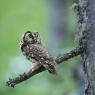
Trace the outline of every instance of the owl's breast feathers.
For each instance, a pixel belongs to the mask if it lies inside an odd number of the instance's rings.
[[[46,68],[50,73],[55,74],[56,73],[55,66],[57,64],[51,55],[45,47],[40,44],[31,44],[27,45],[23,45],[22,51],[24,55],[29,57],[30,58],[34,59],[35,60],[40,64]]]

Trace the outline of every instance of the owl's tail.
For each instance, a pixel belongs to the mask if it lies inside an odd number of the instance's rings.
[[[49,67],[48,72],[49,70],[49,73],[53,74],[57,74],[56,71],[55,66],[54,66],[50,64]]]
[[[52,64],[45,64],[44,66],[48,71],[49,73],[53,74],[57,74],[56,71],[55,66]]]

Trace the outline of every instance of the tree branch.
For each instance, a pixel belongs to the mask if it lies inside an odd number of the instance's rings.
[[[6,83],[7,85],[13,87],[18,84],[24,81],[37,74],[46,70],[45,68],[41,66],[42,67],[38,67],[40,68],[34,70],[34,72],[31,68],[27,73],[23,73],[23,74],[16,77],[12,79],[9,79]],[[75,48],[75,49],[70,51],[70,52],[60,55],[55,59],[57,63],[58,64],[59,64],[69,59],[79,55],[83,53],[84,49],[81,45],[80,47]]]

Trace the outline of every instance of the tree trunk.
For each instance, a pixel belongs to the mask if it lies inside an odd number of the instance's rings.
[[[84,86],[85,87],[83,95],[95,95],[95,0],[79,0],[79,2],[87,1],[88,2],[88,6],[87,6],[89,10],[87,10],[88,22],[86,22],[90,25],[90,29],[87,33],[86,40],[86,45],[85,52],[84,52],[82,57],[83,57],[84,62],[83,67],[84,65],[84,75],[85,79]]]

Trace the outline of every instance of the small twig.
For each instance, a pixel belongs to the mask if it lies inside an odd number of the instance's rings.
[[[18,84],[24,81],[37,74],[41,72],[47,70],[43,67],[41,67],[33,71],[32,69],[28,71],[28,72],[18,76],[17,77],[13,79],[9,79],[6,83],[7,85],[13,87]],[[76,49],[72,50],[69,52],[58,56],[56,59],[57,64],[59,64],[69,59],[79,55],[83,53],[84,49],[83,47],[77,47]]]

